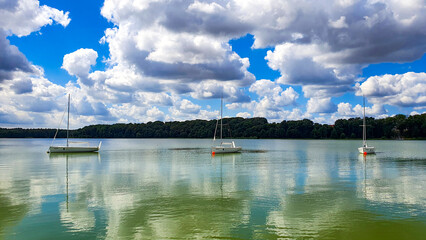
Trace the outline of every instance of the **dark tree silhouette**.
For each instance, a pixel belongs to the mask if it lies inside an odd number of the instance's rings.
[[[342,119],[336,120],[334,125],[321,124],[315,123],[308,119],[293,121],[283,121],[280,123],[268,123],[265,118],[245,118],[236,117],[223,119],[224,128],[223,135],[226,138],[278,138],[351,139],[358,139],[362,138],[362,119],[358,118]],[[212,138],[215,130],[216,120],[190,120],[181,122],[176,121],[170,122],[163,122],[159,121],[144,123],[132,123],[126,124],[120,123],[109,125],[92,125],[70,131],[70,136],[76,138]],[[416,115],[407,117],[400,114],[395,116],[382,119],[367,118],[366,122],[368,126],[367,131],[368,139],[426,139],[426,114]],[[0,128],[0,138],[51,138],[54,136],[56,129],[42,129]],[[66,137],[66,130],[61,130],[58,134],[57,138],[62,138]]]

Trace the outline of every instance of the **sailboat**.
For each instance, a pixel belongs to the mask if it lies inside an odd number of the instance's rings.
[[[242,147],[238,146],[236,146],[234,141],[227,142],[223,141],[223,124],[222,120],[223,108],[223,98],[221,98],[220,118],[220,145],[214,146],[212,146],[212,154],[231,153],[236,153],[241,151]],[[219,119],[216,124],[216,126],[213,141],[214,143],[216,140],[216,136],[217,128],[219,123]]]
[[[369,146],[367,145],[366,138],[366,127],[365,110],[365,97],[363,97],[363,126],[362,124],[363,130],[363,146],[358,148],[359,152],[359,153],[364,154],[375,154],[375,147]]]
[[[90,152],[94,152],[99,151],[102,141],[101,143],[100,141],[98,146],[70,146],[69,135],[69,123],[70,103],[70,95],[68,95],[68,105],[67,109],[68,113],[67,130],[67,135],[66,146],[57,146],[51,145],[48,150],[47,153],[75,153]],[[52,144],[56,137],[58,130],[57,130],[53,140]],[[78,143],[84,143],[82,142],[75,142]]]

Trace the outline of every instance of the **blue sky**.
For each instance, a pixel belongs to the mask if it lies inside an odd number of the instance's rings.
[[[215,119],[219,114],[220,96],[224,95],[225,105],[224,116],[265,117],[271,122],[308,118],[315,122],[332,124],[336,119],[362,116],[362,95],[367,96],[367,115],[378,118],[401,114],[420,114],[426,112],[426,13],[426,2],[419,0],[404,1],[330,0],[273,1],[227,0],[208,1],[192,0],[171,1],[161,0],[136,1],[130,0],[59,1],[55,0],[42,1],[32,0],[0,1],[0,127],[57,127],[65,107],[67,93],[72,95],[71,124],[74,128],[99,123],[166,121],[200,119]]]

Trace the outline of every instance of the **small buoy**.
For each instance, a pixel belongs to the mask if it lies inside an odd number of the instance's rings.
[[[367,152],[364,152],[363,155],[367,155]]]

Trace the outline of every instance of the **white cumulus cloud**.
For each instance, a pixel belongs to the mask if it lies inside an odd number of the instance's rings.
[[[249,118],[251,117],[251,114],[247,112],[240,112],[236,114],[236,117]]]
[[[20,37],[29,35],[33,32],[40,30],[41,27],[52,24],[55,22],[65,27],[69,24],[70,20],[69,16],[69,12],[65,12],[45,5],[40,6],[38,0],[11,0],[9,5],[4,5],[0,10],[0,27],[4,30]]]
[[[151,82],[155,81],[164,89],[181,93],[195,92],[200,90],[199,84],[208,81],[216,81],[232,83],[235,87],[246,86],[253,82],[254,78],[252,74],[247,71],[249,64],[233,52],[228,42],[231,36],[235,36],[232,27],[228,30],[230,35],[225,32],[223,36],[220,31],[236,22],[236,32],[238,32],[239,20],[231,16],[229,7],[215,3],[207,4],[202,2],[186,1],[175,2],[153,1],[139,6],[136,1],[127,0],[123,1],[106,0],[101,12],[103,16],[115,24],[114,28],[106,30],[106,35],[101,41],[109,45],[111,58],[109,60],[112,65],[124,68],[130,68],[142,79],[150,78]],[[209,94],[217,96],[218,92],[193,94],[194,97],[209,98]]]
[[[357,95],[363,95],[367,97],[370,102],[377,104],[385,104],[403,107],[426,107],[426,73],[421,73],[407,72],[409,73],[392,75],[388,74],[381,76],[374,76],[369,78],[358,87]]]
[[[265,102],[265,105],[271,103],[270,108],[278,107],[282,107],[294,104],[299,95],[292,87],[288,87],[285,91],[276,83],[269,80],[259,80],[254,83],[250,87],[249,91],[254,92],[262,99],[261,101]]]
[[[307,105],[307,112],[312,113],[331,113],[336,111],[337,109],[336,105],[335,104],[331,102],[331,98],[312,98],[308,100]]]
[[[350,103],[346,103],[342,102],[337,105],[337,110],[334,114],[333,113],[331,118],[333,122],[338,119],[356,118],[357,117],[362,118],[363,116],[363,106],[357,104],[354,108]],[[374,104],[370,107],[365,107],[366,116],[369,117],[381,118],[389,116],[387,114],[387,113],[382,104]]]
[[[92,85],[93,83],[88,79],[89,73],[91,67],[96,64],[96,60],[98,56],[97,52],[92,49],[82,49],[75,50],[75,52],[67,54],[63,57],[63,63],[62,68],[64,69],[71,75],[78,76],[76,77],[80,78],[83,84]]]

